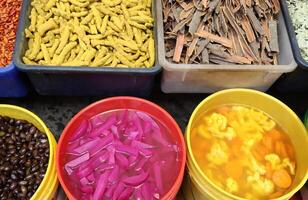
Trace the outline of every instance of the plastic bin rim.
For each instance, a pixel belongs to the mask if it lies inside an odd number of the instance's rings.
[[[281,7],[282,11],[286,25],[289,24],[290,24],[290,26],[286,26],[291,43],[291,46],[293,51],[293,55],[296,61],[302,69],[307,70],[308,70],[308,61],[307,61],[303,58],[301,53],[300,50],[295,32],[294,28],[293,27],[293,23],[290,14],[288,10],[288,6],[286,2],[287,1],[281,1]]]
[[[37,72],[58,73],[67,73],[65,72],[74,73],[113,73],[122,74],[129,73],[144,74],[151,73],[156,74],[160,72],[161,68],[160,66],[155,66],[151,68],[123,68],[103,67],[97,67],[77,66],[70,66],[72,67],[64,66],[55,66],[35,65],[36,66],[23,64],[19,59],[15,57],[13,62],[20,71],[27,72]]]
[[[264,71],[276,73],[280,73],[291,72],[295,70],[297,66],[297,64],[293,59],[292,62],[288,65],[274,65],[270,66],[262,65],[226,65],[204,64],[178,64],[169,62],[165,57],[165,53],[163,51],[159,56],[159,63],[163,68],[165,70],[169,71],[173,70],[182,71],[206,70],[219,71]]]

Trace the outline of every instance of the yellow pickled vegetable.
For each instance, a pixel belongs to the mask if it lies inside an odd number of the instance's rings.
[[[23,56],[23,60],[25,64],[38,64],[68,66],[88,66],[97,67],[101,66],[122,67],[153,67],[155,63],[155,45],[152,30],[154,21],[151,15],[152,0],[136,1],[138,0],[56,0],[32,0],[31,5],[33,6],[30,16],[30,25],[25,31],[25,35],[29,40],[28,48]],[[104,47],[104,52],[103,57],[100,49]]]

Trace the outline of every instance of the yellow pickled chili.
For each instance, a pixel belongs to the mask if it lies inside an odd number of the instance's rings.
[[[287,193],[291,186],[296,172],[296,162],[294,148],[289,138],[282,128],[269,116],[263,112],[249,107],[238,105],[224,105],[204,113],[193,125],[191,136],[191,143],[193,154],[198,164],[205,175],[217,186],[232,194],[243,198],[252,199],[272,199],[277,198]]]

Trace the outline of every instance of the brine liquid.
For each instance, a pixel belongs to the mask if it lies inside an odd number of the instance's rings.
[[[196,120],[192,127],[191,139],[191,143],[193,154],[198,164],[203,172],[215,185],[236,196],[249,199],[272,199],[277,198],[283,195],[291,188],[296,172],[296,160],[293,145],[284,130],[269,116],[263,112],[250,107],[239,105],[224,105],[203,114]]]
[[[152,152],[150,156],[139,153],[136,159],[126,168],[121,166],[116,159],[114,166],[111,165],[107,170],[112,170],[116,165],[120,166],[120,174],[115,183],[108,183],[105,192],[111,187],[116,187],[115,185],[119,184],[124,177],[130,177],[140,174],[140,171],[150,174],[144,182],[150,190],[151,195],[150,199],[159,199],[169,191],[174,183],[178,175],[181,162],[179,159],[180,150],[178,146],[174,141],[177,141],[171,135],[167,127],[166,127],[158,120],[150,116],[158,126],[159,129],[149,131],[150,126],[148,121],[140,120],[141,123],[139,127],[141,127],[144,133],[140,141],[154,147],[152,148],[146,149]],[[136,116],[136,112],[141,112],[134,110],[115,110],[111,111],[105,112],[95,116],[88,120],[89,126],[83,136],[77,139],[80,144],[81,144],[85,141],[91,140],[91,133],[103,125],[111,116],[116,116],[117,120],[116,125],[118,128],[119,136],[118,140],[122,143],[129,146],[134,147],[132,144],[132,132],[140,131],[134,122],[134,117]],[[74,174],[68,177],[74,182],[74,186],[72,186],[73,193],[82,196],[82,199],[91,199],[91,195],[88,193],[81,192],[82,185],[80,185],[78,178],[74,177]],[[148,199],[149,197],[142,196],[144,195],[143,188],[143,184],[134,186],[134,190],[128,199]],[[76,155],[69,153],[68,152],[65,156],[66,163],[76,158]],[[131,155],[125,154],[120,154],[125,156],[127,161],[131,162]],[[97,179],[99,168],[98,166],[94,173],[93,173]],[[123,119],[128,121],[127,122],[126,126],[121,126]],[[157,185],[157,179],[161,179],[161,186]],[[96,183],[92,182],[93,190],[97,187]],[[159,171],[159,178],[154,172],[156,167],[156,172]],[[111,199],[103,195],[101,199]],[[137,196],[138,190],[141,194],[141,197]],[[129,185],[125,185],[124,189],[132,186]],[[115,158],[116,158],[118,153],[116,149],[115,154]],[[115,145],[116,141],[109,145]],[[110,127],[108,131],[112,132]],[[136,167],[137,164],[141,167]],[[66,150],[69,152],[73,150]],[[107,151],[105,148],[103,151]],[[105,137],[101,135],[100,137]]]

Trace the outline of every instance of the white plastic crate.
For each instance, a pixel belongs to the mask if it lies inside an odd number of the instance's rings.
[[[280,53],[278,59],[278,65],[228,65],[206,64],[178,64],[169,62],[165,56],[164,32],[163,23],[162,4],[161,0],[158,0],[156,7],[157,32],[158,44],[158,59],[159,63],[163,68],[163,72],[161,86],[162,91],[166,93],[210,93],[229,88],[250,88],[262,91],[268,90],[275,81],[284,73],[292,72],[296,67],[297,65],[294,59],[289,38],[283,16],[281,13],[279,17],[278,30]]]

